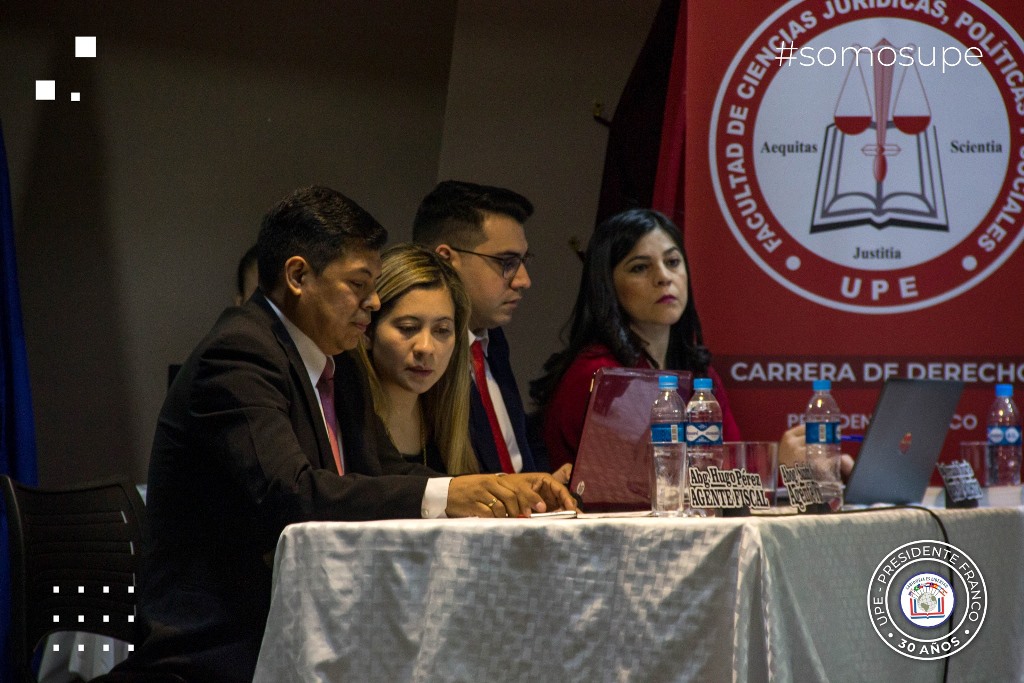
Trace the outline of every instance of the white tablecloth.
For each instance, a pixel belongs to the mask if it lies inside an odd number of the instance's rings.
[[[63,631],[52,634],[47,638],[37,677],[39,683],[75,683],[82,680],[86,681],[108,672],[117,664],[126,659],[129,653],[129,644],[118,639],[82,632]]]
[[[422,520],[357,523],[311,523],[287,527],[279,542],[275,563],[273,601],[255,681],[537,681],[930,681],[941,681],[942,663],[904,658],[885,645],[871,627],[866,597],[873,569],[895,547],[920,539],[942,539],[937,524],[925,511],[888,509],[842,515],[701,520],[672,519],[558,520]],[[986,622],[973,642],[949,660],[949,681],[1024,681],[1024,511],[1017,509],[937,511],[949,532],[949,541],[971,556],[983,571],[990,598]]]

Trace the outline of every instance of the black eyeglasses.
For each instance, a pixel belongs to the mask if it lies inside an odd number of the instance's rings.
[[[507,283],[511,283],[521,266],[525,266],[529,260],[533,257],[532,253],[528,252],[522,255],[497,256],[453,247],[449,247],[454,251],[461,253],[471,254],[497,262],[501,265],[502,272],[502,276]]]

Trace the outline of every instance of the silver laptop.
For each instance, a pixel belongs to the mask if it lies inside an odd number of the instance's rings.
[[[845,503],[867,505],[877,503],[903,504],[920,502],[927,488],[948,432],[950,421],[959,402],[963,387],[961,381],[889,379],[885,383],[845,490]]]

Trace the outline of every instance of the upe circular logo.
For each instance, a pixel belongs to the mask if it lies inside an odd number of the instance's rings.
[[[738,50],[719,88],[712,115],[709,153],[716,198],[730,230],[750,258],[767,274],[796,295],[828,307],[857,313],[888,314],[923,309],[953,298],[982,282],[1006,262],[1024,239],[1024,43],[1008,22],[978,0],[913,3],[883,0],[863,4],[846,0],[793,0],[769,16]]]
[[[955,604],[955,592],[949,582],[943,577],[933,573],[922,573],[912,577],[905,583],[902,591],[901,604],[903,613],[908,620],[919,626],[934,628],[946,622],[953,611]]]
[[[984,621],[987,610],[987,589],[980,569],[968,555],[954,545],[938,541],[920,540],[900,546],[887,555],[875,569],[868,588],[867,603],[874,630],[889,647],[902,655],[919,660],[942,659],[962,650],[975,638]]]

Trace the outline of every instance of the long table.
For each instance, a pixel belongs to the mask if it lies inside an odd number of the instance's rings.
[[[919,661],[896,654],[874,632],[867,608],[867,590],[875,567],[895,548],[911,541],[942,538],[936,519],[920,509],[886,509],[838,515],[712,519],[415,520],[356,523],[307,523],[286,528],[275,556],[273,600],[255,681],[279,683],[290,681],[682,681],[942,681],[943,661]],[[948,532],[950,542],[972,557],[983,572],[989,598],[986,619],[975,640],[949,660],[949,681],[1024,681],[1024,509],[936,510]]]

